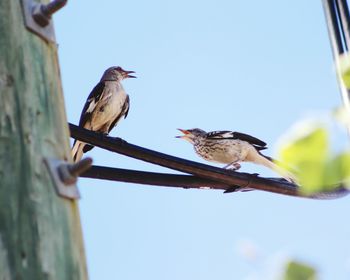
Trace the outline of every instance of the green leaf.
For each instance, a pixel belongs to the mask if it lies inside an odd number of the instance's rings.
[[[292,167],[300,185],[300,191],[306,195],[323,191],[331,191],[341,183],[350,188],[350,151],[346,151],[335,156],[331,154],[329,146],[329,132],[322,124],[318,123],[303,122],[301,125],[297,126],[290,140],[284,142],[279,151],[279,156],[282,162],[288,166]]]
[[[286,280],[315,280],[317,279],[316,270],[310,266],[307,265],[299,262],[294,261],[290,261],[286,266],[283,278],[281,279]]]
[[[301,191],[308,194],[323,190],[324,182],[324,175],[327,168],[327,162],[329,146],[329,139],[327,130],[319,124],[311,124],[300,126],[296,131],[293,139],[285,143],[281,148],[279,152],[281,160],[296,170],[296,175],[298,179],[298,182],[301,186]]]
[[[344,185],[348,187],[350,186],[350,152],[346,151],[336,156],[329,161],[327,170],[325,178],[325,184],[329,186],[332,185],[336,184],[342,181]]]

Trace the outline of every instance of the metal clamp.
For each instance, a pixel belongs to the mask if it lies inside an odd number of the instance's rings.
[[[48,169],[54,184],[56,190],[58,195],[65,198],[74,199],[80,199],[80,194],[78,188],[76,187],[77,177],[92,166],[92,158],[86,158],[74,164],[69,164],[62,160],[50,159],[45,158],[44,161]]]
[[[28,29],[43,39],[47,41],[55,42],[55,35],[53,25],[51,18],[52,14],[56,12],[67,4],[67,0],[55,0],[45,5],[45,4],[38,3],[32,0],[22,0],[22,6],[25,20],[25,24]]]

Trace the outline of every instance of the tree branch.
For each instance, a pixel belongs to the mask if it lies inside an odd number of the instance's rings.
[[[270,179],[259,177],[255,174],[248,174],[220,168],[179,158],[131,144],[120,138],[115,138],[84,129],[72,124],[69,124],[71,136],[76,139],[110,151],[141,160],[179,171],[191,174],[201,178],[208,179],[216,184],[220,183],[225,185],[243,188],[247,188],[271,192],[286,195],[302,197],[298,192],[297,186],[288,182],[283,179]],[[347,189],[341,187],[336,191],[331,193],[329,198],[334,198],[334,195],[339,196],[347,194]],[[115,169],[115,173],[119,180],[123,181],[127,180],[127,173],[120,173],[121,169]],[[147,184],[146,179],[134,173],[133,176],[137,177],[139,181],[129,181],[131,182]],[[322,197],[315,195],[310,198],[324,198],[322,193]],[[92,174],[93,168],[84,175]],[[166,182],[169,187],[171,182]],[[101,177],[89,177],[92,178],[103,178]],[[166,184],[163,180],[161,185]],[[134,171],[128,170],[128,172],[138,172]],[[170,177],[165,178],[170,180]],[[155,173],[149,175],[159,174]],[[141,173],[144,175],[147,173]],[[104,177],[103,179],[109,179]]]
[[[100,179],[124,182],[141,184],[162,186],[167,187],[175,187],[188,189],[193,188],[208,188],[220,190],[228,190],[233,187],[226,184],[211,180],[190,175],[180,175],[160,173],[131,170],[99,166],[93,166],[81,175],[81,177]]]

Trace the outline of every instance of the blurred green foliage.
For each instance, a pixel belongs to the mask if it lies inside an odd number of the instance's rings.
[[[317,279],[316,270],[313,268],[305,264],[299,262],[293,261],[291,261],[286,264],[284,274],[282,278],[282,280],[315,280]]]
[[[320,123],[308,123],[298,127],[295,131],[292,139],[284,142],[279,151],[280,159],[290,167],[297,178],[300,186],[300,191],[305,194],[310,194],[323,191],[331,191],[342,183],[346,186],[349,186],[350,172],[350,152],[346,151],[335,155],[330,151],[330,141],[329,132],[325,126]]]

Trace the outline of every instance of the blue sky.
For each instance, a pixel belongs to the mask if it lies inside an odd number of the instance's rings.
[[[136,72],[138,79],[125,80],[123,84],[131,99],[130,115],[112,131],[111,135],[118,136],[132,143],[162,152],[201,162],[189,144],[173,137],[178,134],[176,129],[197,127],[207,130],[233,130],[251,134],[269,143],[268,156],[276,155],[276,142],[295,122],[308,116],[322,116],[341,104],[321,1],[292,1],[223,1],[156,1],[89,1],[73,0],[54,17],[67,115],[70,122],[77,123],[84,103],[89,93],[107,67],[117,65]],[[80,206],[90,280],[117,279],[183,279],[274,279],[285,259],[293,258],[310,263],[319,270],[320,279],[347,279],[350,272],[350,226],[346,218],[349,211],[349,198],[330,201],[315,201],[293,198],[258,191],[223,195],[220,191],[174,189],[86,179],[80,179],[78,184],[82,195]],[[93,157],[95,164],[123,168],[164,172],[169,170],[95,148],[88,155]],[[265,168],[243,163],[242,171],[256,173],[266,176],[277,176]],[[339,142],[348,141],[344,134]]]

